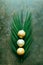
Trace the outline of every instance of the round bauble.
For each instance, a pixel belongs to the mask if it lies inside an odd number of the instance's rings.
[[[24,38],[25,34],[26,34],[24,30],[20,30],[19,32],[18,30],[18,35],[20,38]]]
[[[22,39],[20,39],[17,41],[17,44],[19,47],[23,47],[25,43],[26,42]]]
[[[25,51],[24,48],[18,48],[17,50],[17,54],[20,55],[24,55]]]

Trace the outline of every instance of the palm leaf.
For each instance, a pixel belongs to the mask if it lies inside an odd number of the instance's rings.
[[[32,40],[32,36],[31,33],[32,35],[31,31],[32,33],[31,20],[31,12],[29,15],[28,12],[27,12],[25,20],[25,23],[23,20],[23,13],[21,11],[21,15],[17,14],[14,13],[13,20],[11,26],[11,43],[10,44],[13,50],[14,50],[14,54],[15,52],[17,56],[21,58],[19,59],[23,60],[24,57],[25,59],[26,57],[29,52],[29,48],[31,44]],[[19,38],[17,35],[18,31],[23,29],[26,33],[26,34],[25,38],[23,38],[25,42],[24,48],[25,50],[25,54],[22,56],[18,56],[16,52],[18,47],[17,45],[17,41]],[[28,50],[28,51],[27,52],[27,50]],[[23,58],[22,58],[22,57],[23,57]]]
[[[14,22],[16,26],[18,29],[18,30],[22,29],[22,27],[19,15],[18,14],[14,14],[13,18],[14,20]]]
[[[27,53],[28,55],[30,45],[31,45],[32,38],[32,34],[31,21],[31,14],[30,12],[29,16],[27,12],[26,19],[24,25],[24,29],[26,33],[26,35],[24,39],[25,41],[25,45],[24,46],[25,52],[24,57],[26,58]],[[27,50],[28,50],[28,51],[27,52]]]

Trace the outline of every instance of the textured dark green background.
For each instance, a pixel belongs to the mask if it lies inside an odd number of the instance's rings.
[[[0,65],[43,65],[43,0],[0,0]],[[32,23],[33,37],[33,42],[31,46],[30,56],[29,54],[28,56],[22,64],[18,62],[18,60],[12,52],[10,46],[9,47],[10,34],[9,35],[10,32],[9,27],[10,29],[11,18],[14,11],[18,11],[19,12],[22,8],[24,12],[25,13],[28,9],[29,13],[31,10],[32,16]]]

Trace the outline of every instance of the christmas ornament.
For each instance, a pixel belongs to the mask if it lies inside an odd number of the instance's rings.
[[[24,38],[26,33],[25,32],[24,30],[20,30],[18,33],[18,35],[20,38]]]
[[[19,47],[23,47],[25,43],[26,42],[22,39],[20,39],[17,41],[17,44]]]
[[[32,33],[31,33],[32,32],[32,27],[31,27],[31,13],[30,14],[27,11],[26,18],[25,17],[23,18],[22,12],[21,15],[19,13],[14,13],[13,20],[11,24],[11,33],[10,34],[11,35],[10,45],[11,45],[11,47],[14,52],[17,55],[17,57],[19,57],[18,55],[20,55],[20,61],[22,59],[22,60],[25,60],[26,57],[27,57],[27,54],[29,53],[30,49],[29,47],[30,47],[31,43],[32,43]],[[24,20],[24,18],[26,19]],[[22,57],[21,57],[22,54]]]
[[[24,48],[18,48],[17,50],[17,54],[20,55],[24,55],[25,51]]]

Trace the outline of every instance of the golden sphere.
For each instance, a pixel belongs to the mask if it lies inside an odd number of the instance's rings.
[[[21,38],[23,38],[25,35],[26,34],[24,30],[20,30],[18,33],[18,36]]]
[[[17,44],[19,47],[23,47],[25,43],[26,42],[22,39],[20,39],[17,41]]]
[[[25,51],[24,48],[18,48],[17,50],[17,54],[20,55],[24,55]]]

